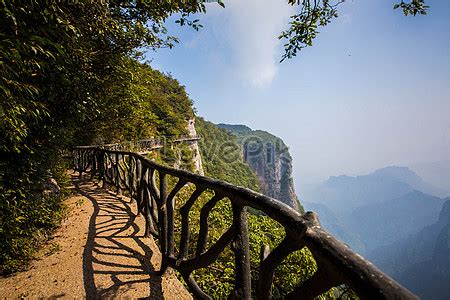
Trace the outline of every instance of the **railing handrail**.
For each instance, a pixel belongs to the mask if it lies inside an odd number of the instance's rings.
[[[120,151],[127,150],[125,151],[134,150],[141,150],[138,152],[145,153],[152,150],[164,147],[168,143],[177,143],[191,141],[197,141],[201,140],[201,135],[196,134],[194,135],[183,135],[163,136],[155,138],[153,137],[142,139],[135,141],[120,141],[116,143],[102,144],[86,146],[78,146],[74,148],[82,149],[88,149],[94,147],[109,150]]]
[[[316,214],[311,212],[302,215],[282,202],[246,188],[233,185],[224,181],[210,178],[189,172],[158,164],[137,153],[125,151],[106,150],[98,147],[85,147],[74,147],[75,155],[81,157],[85,156],[84,160],[75,158],[75,166],[80,173],[87,171],[90,166],[94,174],[104,167],[99,173],[101,181],[112,183],[120,190],[121,184],[120,178],[119,166],[120,158],[124,162],[126,156],[130,162],[130,172],[135,173],[129,183],[131,191],[135,180],[143,180],[148,193],[165,205],[168,200],[170,210],[170,203],[177,192],[187,183],[192,183],[198,188],[211,189],[222,198],[227,197],[233,205],[233,215],[236,208],[242,209],[249,207],[259,210],[282,225],[286,232],[286,238],[282,243],[289,245],[296,244],[292,251],[280,255],[280,245],[269,254],[262,258],[261,267],[260,287],[257,292],[258,298],[270,298],[270,288],[273,277],[273,270],[289,253],[307,246],[313,255],[318,265],[318,271],[309,279],[290,293],[287,297],[311,299],[332,287],[347,283],[361,298],[374,299],[416,299],[417,297],[362,257],[321,228]],[[162,272],[168,267],[176,268],[183,276],[194,295],[199,298],[208,298],[197,285],[191,275],[193,264],[205,263],[204,258],[195,260],[177,259],[173,257],[174,253],[169,250],[165,250],[167,239],[173,243],[173,238],[168,235],[163,226],[159,223],[158,232],[152,232],[162,238],[163,252]],[[240,269],[236,276],[245,276],[242,283],[236,282],[237,295],[247,299],[250,294],[249,275],[248,245],[239,250],[236,259],[242,259]],[[180,180],[170,193],[166,192],[167,186],[164,182],[167,174]],[[236,210],[237,220],[233,226],[246,226],[246,220],[241,210]],[[154,189],[154,170],[159,172],[161,178],[159,196]],[[239,233],[235,227],[235,238],[242,238],[241,242],[249,239],[244,228]],[[173,227],[173,214],[172,220],[167,221],[167,212],[162,212],[158,220],[164,224],[172,222]],[[137,194],[140,186],[139,182],[136,186]],[[139,194],[135,198],[139,204]],[[156,207],[160,215],[160,207]],[[109,161],[105,164],[104,158]],[[141,179],[136,179],[139,174]]]

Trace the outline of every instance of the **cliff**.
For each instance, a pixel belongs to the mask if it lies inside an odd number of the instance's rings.
[[[199,174],[203,176],[204,174],[203,165],[201,156],[199,146],[197,141],[189,142],[190,148],[193,154],[194,172]],[[196,129],[195,126],[195,118],[193,118],[189,120],[188,124],[189,136],[192,137],[196,137],[197,135]]]
[[[245,161],[240,147],[237,138],[227,130],[220,128],[216,125],[197,116],[195,125],[198,133],[201,137],[199,144],[200,152],[202,159],[205,176],[223,180],[236,185],[246,187],[259,192],[260,190],[258,179],[256,175]]]
[[[228,130],[235,135],[242,149],[245,162],[255,171],[258,177],[260,188],[262,193],[268,196],[279,200],[297,210],[303,212],[303,208],[300,203],[295,193],[292,175],[292,158],[289,153],[289,151],[283,140],[267,132],[259,130],[254,130],[244,125],[240,125],[218,124],[218,127]]]

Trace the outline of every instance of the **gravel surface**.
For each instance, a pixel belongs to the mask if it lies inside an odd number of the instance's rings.
[[[12,276],[0,279],[0,297],[5,298],[79,298],[110,298],[133,299],[138,298],[161,299],[193,299],[171,271],[159,277],[154,270],[159,270],[161,254],[152,238],[144,238],[144,219],[136,214],[135,203],[130,203],[130,199],[99,188],[92,181],[80,180],[72,175],[74,195],[66,200],[71,212],[48,243],[39,252],[38,259],[32,262],[28,271],[18,273]]]

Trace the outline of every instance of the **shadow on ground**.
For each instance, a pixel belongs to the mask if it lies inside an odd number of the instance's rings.
[[[103,189],[101,189],[86,177],[78,178],[74,176],[74,183],[76,191],[86,197],[92,202],[94,209],[89,225],[89,230],[83,256],[83,267],[84,287],[87,299],[119,297],[125,293],[132,298],[142,297],[142,290],[148,289],[146,299],[163,299],[161,278],[156,272],[150,260],[154,254],[148,245],[150,238],[144,238],[144,222],[135,222],[136,216],[136,210],[128,198],[123,198]]]

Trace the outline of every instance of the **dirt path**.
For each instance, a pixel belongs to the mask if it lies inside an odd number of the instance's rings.
[[[152,238],[144,238],[144,219],[136,215],[136,208],[127,197],[119,197],[112,193],[101,189],[91,182],[73,178],[75,195],[66,200],[70,210],[70,215],[56,232],[54,237],[39,254],[39,259],[33,262],[29,270],[6,278],[0,278],[0,297],[5,298],[79,298],[118,298],[133,299],[138,298],[163,299],[191,299],[190,295],[174,275],[158,276],[155,271],[159,269],[161,254]]]

